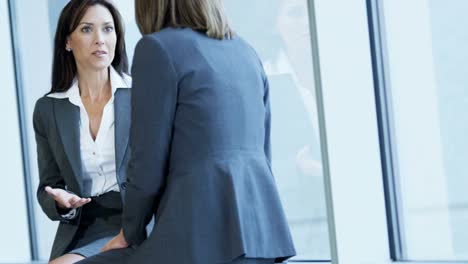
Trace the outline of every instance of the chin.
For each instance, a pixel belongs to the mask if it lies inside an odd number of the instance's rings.
[[[112,63],[94,63],[90,66],[94,69],[98,71],[107,69],[111,64]]]

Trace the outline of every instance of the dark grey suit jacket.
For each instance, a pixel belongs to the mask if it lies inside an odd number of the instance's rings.
[[[37,191],[37,197],[42,209],[51,220],[60,221],[52,249],[50,259],[56,258],[64,254],[78,228],[80,220],[80,209],[77,216],[74,220],[67,220],[61,217],[57,210],[55,201],[45,191],[45,186],[66,189],[82,197],[82,187],[83,183],[79,141],[79,128],[80,110],[67,99],[57,99],[44,96],[36,102],[33,117],[33,124],[35,132],[40,181]],[[130,104],[131,94],[130,89],[117,89],[114,96],[115,128],[115,147],[117,180],[120,186],[121,195],[124,195],[127,166],[129,158],[128,143],[130,120]]]
[[[131,160],[129,164],[126,195],[123,214],[123,226],[125,238],[131,244],[140,245],[125,263],[168,263],[187,264],[226,263],[242,255],[252,258],[272,258],[283,260],[295,255],[293,243],[271,170],[269,87],[260,61],[252,48],[238,36],[231,40],[216,40],[194,30],[169,28],[146,36],[137,45],[133,61],[132,122],[130,137]],[[154,230],[145,241],[145,227],[154,212],[156,219]]]

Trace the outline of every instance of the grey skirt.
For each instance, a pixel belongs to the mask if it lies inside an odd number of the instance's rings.
[[[114,237],[112,236],[108,236],[110,237],[105,237],[94,241],[83,246],[72,250],[66,254],[75,254],[80,255],[86,258],[88,258],[97,254],[100,253],[101,249]]]
[[[97,197],[91,197],[92,201],[82,207],[80,222],[79,227],[72,241],[67,250],[67,254],[77,254],[87,258],[99,253],[106,243],[119,233],[121,228],[121,220],[122,206],[121,197],[118,192],[109,192]]]

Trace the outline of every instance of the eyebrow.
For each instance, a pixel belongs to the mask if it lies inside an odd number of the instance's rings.
[[[78,25],[83,25],[81,24],[93,26],[95,24],[88,22],[82,22]],[[114,23],[112,22],[107,22],[103,23],[103,25],[109,25]]]

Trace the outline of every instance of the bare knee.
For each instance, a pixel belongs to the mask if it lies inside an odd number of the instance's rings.
[[[84,259],[84,257],[80,255],[74,254],[66,254],[53,260],[48,263],[50,264],[72,264]]]

